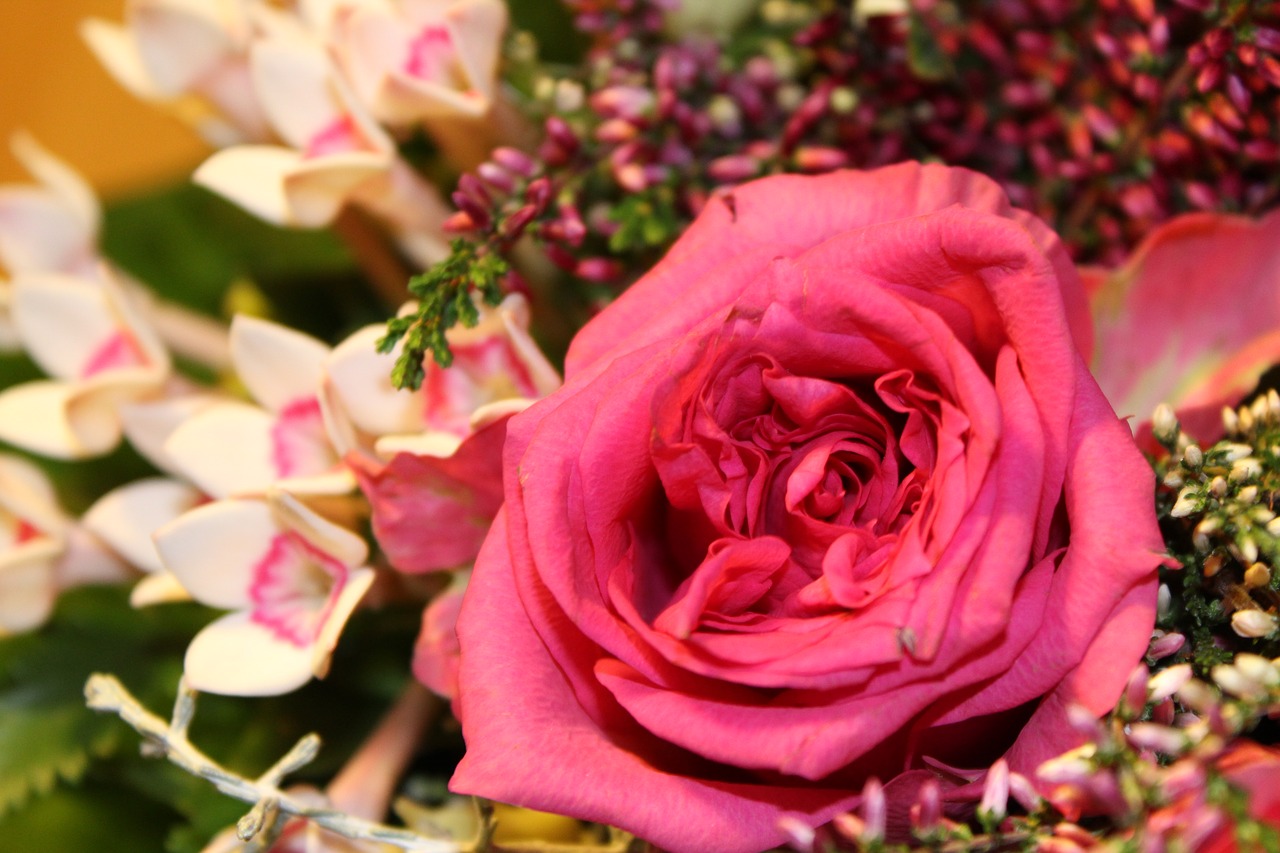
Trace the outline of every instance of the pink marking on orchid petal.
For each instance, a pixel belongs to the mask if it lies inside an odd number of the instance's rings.
[[[347,115],[341,115],[312,136],[303,154],[306,159],[353,151],[363,150],[367,148],[363,137],[353,119]]]
[[[17,518],[13,531],[13,545],[20,545],[32,540],[39,538],[43,535],[42,531],[33,524],[22,518]]]
[[[88,357],[80,370],[79,379],[86,379],[108,370],[146,366],[147,360],[141,347],[131,334],[123,330],[118,330],[103,341]]]
[[[437,25],[425,27],[410,43],[403,69],[410,76],[435,82],[451,82],[451,73],[456,54],[450,34],[444,26]]]
[[[303,397],[286,404],[279,412],[271,431],[272,449],[272,463],[278,478],[320,474],[330,470],[337,461],[331,448],[324,425],[318,397]]]
[[[348,568],[330,555],[318,549],[296,534],[291,532],[275,535],[265,553],[254,567],[249,592],[252,620],[270,630],[277,638],[300,647],[308,645],[317,638],[349,576]]]
[[[448,431],[464,437],[470,434],[470,418],[473,411],[485,404],[516,397],[538,397],[537,390],[527,366],[519,357],[509,340],[499,335],[474,344],[453,346],[454,362],[450,368],[429,367],[423,390],[423,416],[425,424],[433,429]]]

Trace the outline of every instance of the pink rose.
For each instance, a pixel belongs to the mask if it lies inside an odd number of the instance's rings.
[[[866,777],[884,778],[891,809],[905,810],[910,793],[937,767],[978,768],[1002,755],[1022,774],[1078,742],[1065,715],[1073,703],[1100,715],[1112,706],[1151,635],[1160,540],[1151,499],[1152,474],[1083,364],[1091,329],[1081,285],[1057,238],[1036,218],[1012,208],[993,182],[967,171],[905,163],[882,171],[761,179],[712,204],[657,267],[582,331],[570,350],[565,387],[511,419],[504,456],[505,504],[482,548],[458,623],[462,723],[469,750],[451,784],[458,791],[618,825],[671,851],[753,851],[781,843],[784,814],[815,825],[854,805]]]

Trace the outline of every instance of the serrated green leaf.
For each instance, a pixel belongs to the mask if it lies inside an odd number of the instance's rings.
[[[34,796],[50,793],[58,781],[75,782],[81,779],[88,767],[92,756],[103,756],[115,750],[120,733],[118,726],[105,726],[84,708],[67,702],[63,696],[42,695],[38,688],[6,691],[0,698],[0,718],[5,722],[0,728],[0,816],[23,805]]]

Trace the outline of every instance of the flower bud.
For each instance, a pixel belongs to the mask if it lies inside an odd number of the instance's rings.
[[[1232,614],[1231,622],[1233,631],[1240,636],[1248,638],[1259,638],[1268,637],[1277,632],[1278,626],[1276,617],[1259,609],[1248,609],[1246,610],[1239,610]]]

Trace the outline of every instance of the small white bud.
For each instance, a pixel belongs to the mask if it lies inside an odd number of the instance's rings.
[[[1222,419],[1225,431],[1229,435],[1235,435],[1239,433],[1240,426],[1238,417],[1234,409],[1230,407],[1224,407],[1222,411]]]
[[[1243,699],[1258,699],[1264,697],[1267,693],[1259,685],[1234,666],[1220,663],[1212,668],[1211,675],[1214,681],[1223,691]]]
[[[1240,502],[1244,504],[1251,504],[1256,503],[1259,491],[1257,485],[1249,485],[1239,491],[1237,497]]]
[[[1187,516],[1198,510],[1203,505],[1203,500],[1195,486],[1188,486],[1182,489],[1175,504],[1170,511],[1171,516],[1178,518]]]
[[[1230,472],[1230,479],[1234,482],[1240,482],[1256,478],[1260,476],[1262,472],[1262,463],[1255,457],[1250,456],[1239,460],[1234,463]]]
[[[1149,701],[1156,703],[1176,694],[1179,690],[1191,680],[1193,674],[1191,664],[1179,664],[1163,670],[1152,676],[1148,682]]]
[[[1159,585],[1157,595],[1157,608],[1158,618],[1163,619],[1167,617],[1171,612],[1172,604],[1172,595],[1168,585],[1163,583]]]
[[[1249,456],[1253,453],[1253,447],[1247,444],[1239,443],[1232,443],[1225,446],[1222,461],[1226,463],[1233,463],[1238,460],[1243,459]]]
[[[1156,408],[1152,416],[1152,427],[1153,433],[1157,440],[1167,444],[1176,438],[1179,425],[1177,418],[1172,407],[1165,403],[1161,403]]]
[[[1232,665],[1255,683],[1269,687],[1280,685],[1280,670],[1273,662],[1262,656],[1249,653],[1241,653],[1236,656]]]
[[[1195,468],[1199,468],[1203,463],[1203,451],[1199,446],[1194,444],[1187,447],[1183,455],[1183,460],[1188,467]]]
[[[1259,609],[1248,609],[1246,610],[1239,610],[1232,614],[1231,622],[1233,630],[1240,636],[1250,638],[1258,638],[1267,637],[1275,633],[1279,626],[1276,617]]]
[[[1209,492],[1215,497],[1220,499],[1227,493],[1227,484],[1225,479],[1220,476],[1215,476],[1211,481],[1209,485]]]

